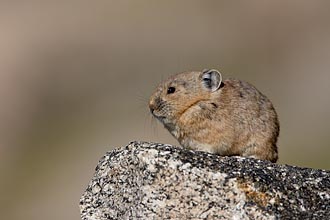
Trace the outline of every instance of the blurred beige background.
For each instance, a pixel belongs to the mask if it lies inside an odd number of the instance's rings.
[[[110,1],[60,1],[19,4],[9,1],[0,3],[0,187],[0,203],[1,219],[51,220],[64,219],[79,219],[78,202],[92,175],[97,162],[104,153],[115,147],[123,146],[134,140],[142,140],[178,144],[159,123],[151,119],[147,106],[149,96],[161,80],[174,73],[189,70],[200,70],[204,68],[219,68],[225,77],[233,77],[251,82],[272,100],[280,117],[281,129],[279,142],[280,154],[280,163],[308,167],[330,169],[329,153],[330,75],[330,1],[125,1]]]

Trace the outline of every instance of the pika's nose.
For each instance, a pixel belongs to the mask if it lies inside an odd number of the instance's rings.
[[[153,113],[155,109],[155,103],[151,100],[149,103],[149,108],[151,113],[153,114]]]

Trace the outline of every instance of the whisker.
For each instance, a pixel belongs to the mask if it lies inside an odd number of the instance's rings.
[[[153,133],[157,138],[158,136],[157,122],[155,117],[150,117],[151,121],[149,122],[151,122],[151,126]]]
[[[144,135],[146,135],[147,125],[147,121],[151,118],[149,114],[145,114],[144,119]]]

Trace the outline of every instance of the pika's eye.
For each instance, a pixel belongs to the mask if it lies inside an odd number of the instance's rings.
[[[175,87],[169,87],[167,91],[167,94],[171,94],[175,92]]]

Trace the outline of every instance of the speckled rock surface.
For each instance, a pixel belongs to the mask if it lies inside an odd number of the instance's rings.
[[[330,219],[330,172],[328,171],[273,164],[269,162],[239,157],[222,157],[206,153],[187,150],[168,145],[144,142],[132,142],[127,146],[107,153],[100,161],[96,168],[96,172],[80,200],[81,219],[88,220],[123,219],[319,219]]]

